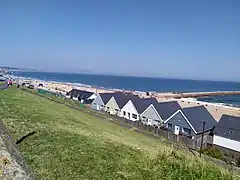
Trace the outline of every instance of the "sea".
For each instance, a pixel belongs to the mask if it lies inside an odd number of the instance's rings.
[[[36,71],[32,72],[24,71],[12,71],[11,75],[33,79],[37,79],[47,81],[53,81],[67,83],[72,83],[81,85],[85,85],[94,87],[98,87],[116,89],[131,90],[149,92],[153,91],[160,92],[185,92],[224,91],[240,91],[240,83],[236,82],[207,81],[203,80],[191,80],[163,78],[141,77],[124,76],[108,75],[85,74],[69,73],[43,72]],[[224,104],[240,107],[240,95],[226,95],[224,96],[212,96],[200,98],[196,99],[198,100],[208,102]]]

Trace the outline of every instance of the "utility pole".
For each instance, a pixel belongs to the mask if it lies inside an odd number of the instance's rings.
[[[203,142],[204,136],[205,126],[206,122],[204,121],[203,123],[202,136],[200,150],[200,158],[202,153],[202,147],[203,149],[202,145],[203,147]]]

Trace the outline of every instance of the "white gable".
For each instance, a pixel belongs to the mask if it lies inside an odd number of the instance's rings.
[[[98,110],[104,110],[104,106],[103,108],[104,104],[102,100],[100,95],[98,93],[97,95],[93,102],[92,103],[92,108]]]
[[[134,121],[138,121],[139,119],[139,115],[136,109],[131,100],[129,100],[126,104],[121,110],[121,116],[127,119]]]
[[[92,94],[88,99],[89,100],[95,100],[97,96],[96,94]]]
[[[97,95],[93,102],[91,103],[93,104],[104,105],[104,104],[101,98],[100,94],[97,94]]]
[[[111,97],[109,101],[107,102],[106,107],[113,108],[111,109],[116,109],[120,110],[120,109],[114,97]]]
[[[138,116],[138,113],[136,109],[131,100],[129,100],[126,105],[122,108],[122,112],[123,111],[129,112],[133,114],[137,114]]]

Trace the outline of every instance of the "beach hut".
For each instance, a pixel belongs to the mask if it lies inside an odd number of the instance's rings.
[[[96,110],[98,110],[105,111],[105,107],[107,103],[113,95],[115,93],[98,93],[96,96],[96,97],[92,103],[92,108]]]
[[[145,124],[152,125],[159,125],[161,124],[171,116],[178,110],[181,108],[177,101],[170,101],[168,102],[164,102],[158,103],[160,102],[155,102],[150,105],[141,113],[140,117],[141,121]]]
[[[232,116],[223,114],[214,130],[213,143],[215,146],[225,148],[234,151],[240,152],[240,117]]]
[[[172,132],[177,135],[183,135],[191,138],[195,138],[200,137],[199,135],[203,133],[203,126],[205,126],[204,129],[205,134],[206,132],[210,133],[216,125],[217,123],[213,117],[209,112],[204,106],[196,106],[194,107],[190,107],[177,110],[174,114],[165,121],[165,127]]]

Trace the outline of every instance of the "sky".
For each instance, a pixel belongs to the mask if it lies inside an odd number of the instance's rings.
[[[79,0],[43,0],[39,1],[25,0],[0,0],[0,66],[2,65],[50,71],[67,72],[84,72],[106,74],[115,74],[139,76],[167,77],[180,78],[220,80],[240,81],[240,0],[234,0],[144,0],[89,0],[85,1]]]

